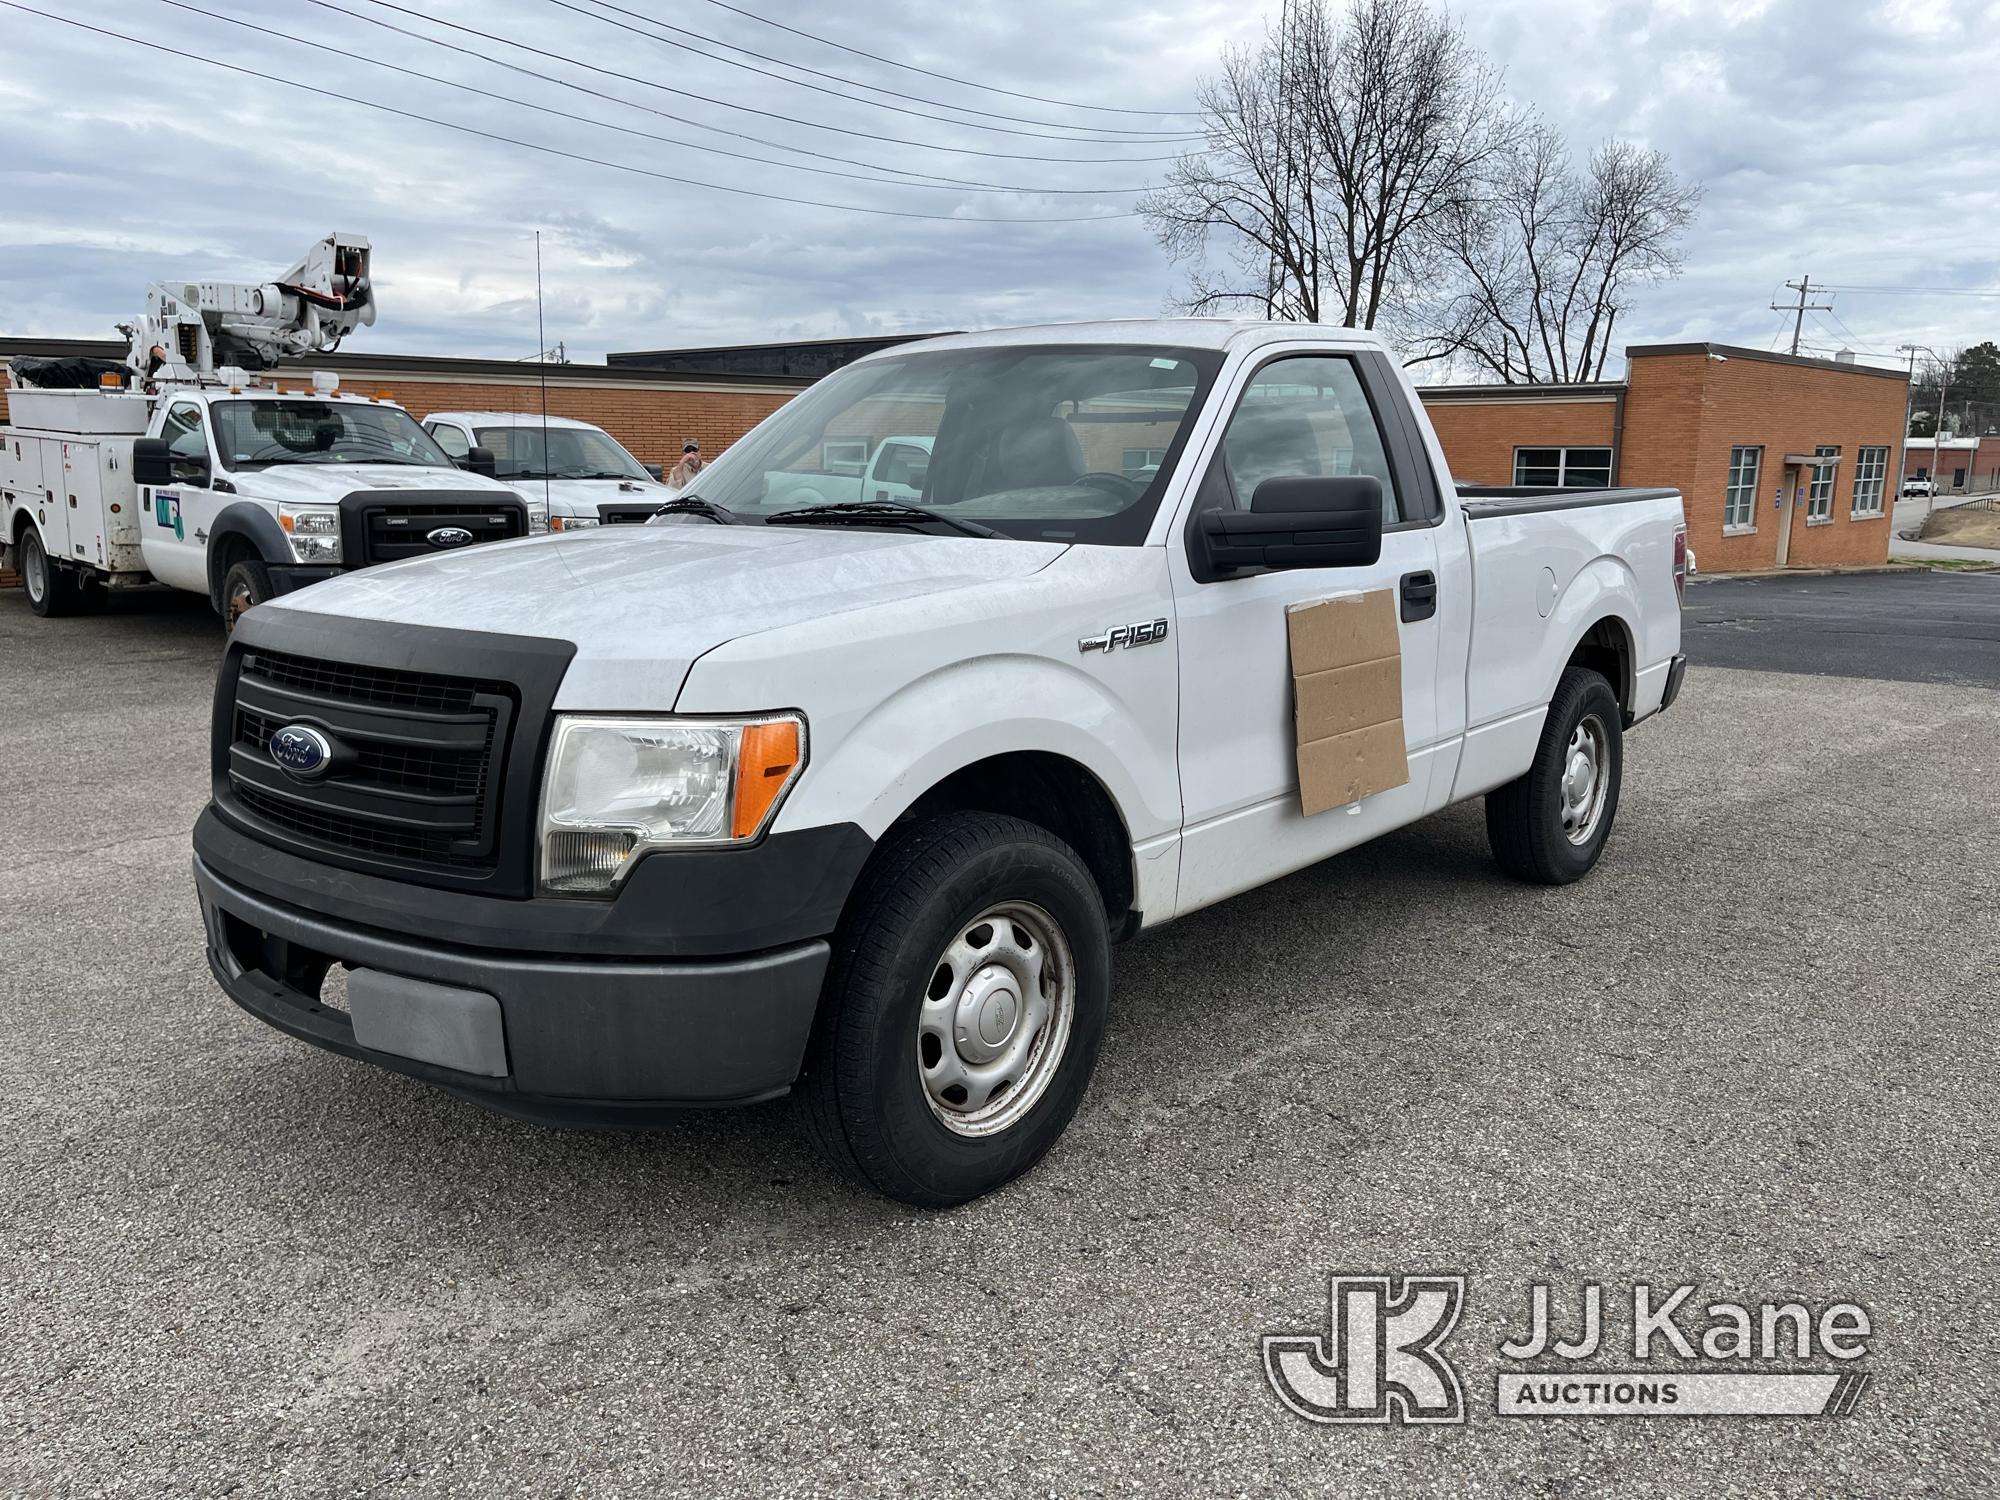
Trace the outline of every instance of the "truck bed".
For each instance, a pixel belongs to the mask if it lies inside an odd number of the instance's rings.
[[[1460,485],[1455,486],[1469,521],[1544,511],[1572,510],[1665,498],[1679,501],[1679,492],[1665,487],[1617,487],[1589,489],[1513,486]]]

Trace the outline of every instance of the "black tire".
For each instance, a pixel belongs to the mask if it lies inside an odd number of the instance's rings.
[[[1486,795],[1486,815],[1489,843],[1496,861],[1506,873],[1524,881],[1553,885],[1571,883],[1590,871],[1598,861],[1616,816],[1622,779],[1622,722],[1619,704],[1608,682],[1596,671],[1574,665],[1565,671],[1554,694],[1533,762],[1526,775]],[[1594,735],[1601,795],[1593,815],[1587,810],[1598,794],[1566,803],[1565,794],[1580,735]]]
[[[1109,932],[1099,890],[1077,854],[1046,830],[1016,818],[971,812],[941,815],[893,832],[875,853],[841,922],[807,1060],[795,1094],[804,1133],[837,1170],[855,1184],[922,1208],[946,1208],[994,1190],[1030,1169],[1059,1138],[1084,1094],[1103,1035],[1110,985]],[[918,1019],[928,991],[947,970],[946,950],[979,930],[986,912],[1011,902],[1051,920],[1068,948],[1074,992],[1066,1045],[1045,1063],[1044,1081],[1019,1119],[983,1136],[948,1127],[925,1081]],[[1052,1022],[1042,1027],[1038,1047],[1057,1032]],[[1033,1079],[1037,1065],[1030,1060],[1022,1077]]]
[[[56,565],[48,558],[37,530],[31,525],[23,533],[18,550],[22,582],[32,612],[39,617],[48,618],[64,617],[76,612],[79,605],[79,588],[75,577],[67,568]]]
[[[226,634],[233,633],[237,621],[245,611],[272,598],[275,592],[266,566],[260,559],[246,558],[233,563],[225,573],[220,594],[221,612]]]

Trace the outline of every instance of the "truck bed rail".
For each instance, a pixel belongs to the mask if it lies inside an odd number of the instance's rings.
[[[1468,519],[1485,519],[1548,511],[1568,510],[1660,499],[1681,500],[1678,490],[1661,487],[1621,487],[1594,489],[1512,486],[1456,485],[1463,510]]]

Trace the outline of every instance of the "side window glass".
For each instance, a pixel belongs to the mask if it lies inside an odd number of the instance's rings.
[[[190,404],[179,404],[171,407],[163,423],[162,435],[167,441],[171,457],[177,467],[208,467],[209,451],[200,408]]]
[[[925,470],[927,470],[930,455],[922,449],[910,444],[892,444],[887,447],[878,466],[877,477],[881,483],[921,489]]]
[[[1274,361],[1254,375],[1230,421],[1220,452],[1205,479],[1199,499],[1200,507],[1248,509],[1257,485],[1270,478],[1373,475],[1383,484],[1385,526],[1401,520],[1394,479],[1381,433],[1352,359],[1335,356],[1301,356]]]
[[[471,445],[462,429],[452,425],[441,423],[429,429],[432,437],[447,455],[455,460],[465,458],[469,453]]]

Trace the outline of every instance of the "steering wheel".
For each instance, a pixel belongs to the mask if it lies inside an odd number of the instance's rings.
[[[1081,475],[1072,483],[1104,489],[1127,503],[1134,501],[1143,493],[1143,487],[1123,474],[1105,471],[1092,471]]]

